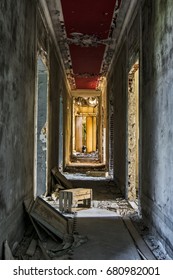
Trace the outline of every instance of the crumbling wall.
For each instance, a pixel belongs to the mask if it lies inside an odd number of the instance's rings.
[[[113,104],[113,109],[111,113],[113,117],[113,134],[110,134],[111,144],[113,143],[113,155],[114,178],[119,185],[123,194],[128,198],[128,74],[131,68],[138,58],[140,37],[139,39],[140,32],[139,23],[140,23],[139,10],[139,1],[134,8],[134,12],[129,16],[129,21],[124,31],[121,35],[121,42],[116,50],[114,60],[111,66],[111,70],[108,77],[108,84],[109,102]],[[111,138],[113,135],[113,141]]]
[[[48,121],[47,125],[48,133],[48,185],[50,189],[51,179],[50,169],[54,166],[58,164],[59,128],[59,99],[61,87],[66,92],[65,80],[60,61],[49,32],[43,15],[35,0],[30,1],[26,0],[12,1],[1,0],[0,5],[0,30],[1,28],[0,57],[0,259],[3,255],[3,242],[7,239],[11,248],[17,242],[21,240],[25,227],[25,216],[24,212],[23,201],[29,197],[33,197],[34,191],[34,153],[35,113],[34,109],[37,90],[36,84],[37,80],[37,58],[42,57],[47,66],[48,74]]]
[[[129,81],[128,88],[128,192],[127,196],[129,200],[134,200],[137,198],[138,188],[138,171],[139,167],[138,156],[138,152],[139,130],[139,120],[138,116],[139,106],[138,100],[139,96],[138,83],[138,63],[137,63],[135,64],[134,64],[130,72],[129,71],[128,80]]]
[[[34,105],[35,83],[35,71],[36,49],[35,39],[36,25],[36,9],[34,0],[29,1],[27,0],[11,1],[2,0],[0,3],[0,31],[1,35],[0,46],[0,137],[0,258],[2,258],[2,247],[3,241],[7,239],[11,246],[23,236],[24,224],[23,201],[24,197],[32,196],[33,192],[33,168],[34,156],[33,152],[34,148]]]
[[[173,249],[173,171],[173,92],[173,13],[173,5],[172,1],[154,0],[145,0],[142,12],[142,105],[142,172],[142,213],[149,225],[153,224],[153,228],[157,232],[165,245],[164,247]]]

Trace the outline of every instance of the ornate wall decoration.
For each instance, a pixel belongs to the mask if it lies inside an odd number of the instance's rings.
[[[69,44],[74,44],[81,47],[96,47],[101,44],[102,44],[106,45],[110,43],[111,39],[105,39],[103,40],[101,39],[97,36],[95,34],[91,35],[79,33],[71,33],[72,38],[67,38],[66,41]]]

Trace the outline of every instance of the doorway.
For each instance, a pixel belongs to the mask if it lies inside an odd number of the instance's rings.
[[[128,187],[127,196],[129,201],[136,201],[138,205],[138,201],[139,181],[139,63],[137,60],[135,64],[134,64],[129,72],[128,77]]]
[[[47,153],[48,141],[48,70],[43,60],[39,57],[37,61],[37,87],[35,101],[35,180],[34,197],[39,196],[45,194],[47,190],[48,173],[47,168],[48,157]]]
[[[77,161],[87,161],[98,160],[98,126],[99,122],[98,118],[99,110],[99,98],[97,97],[81,97],[77,96],[79,97],[73,97],[73,138],[72,136],[73,142],[72,158],[74,162],[76,158]]]

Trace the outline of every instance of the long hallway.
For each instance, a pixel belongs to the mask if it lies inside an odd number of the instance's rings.
[[[158,247],[153,240],[157,241],[163,252],[163,257],[158,254],[158,259],[173,258],[173,91],[173,31],[173,0],[111,0],[107,1],[79,0],[0,0],[0,190],[0,259],[4,259],[6,250],[13,257],[27,233],[29,237],[27,242],[38,239],[32,243],[38,250],[37,259],[48,257],[42,243],[47,234],[53,238],[63,240],[65,235],[70,233],[70,223],[61,210],[68,207],[69,213],[73,206],[83,204],[87,207],[92,200],[91,209],[78,211],[78,226],[83,235],[87,230],[89,241],[75,250],[74,256],[77,260],[85,252],[81,258],[117,259],[124,258],[137,259],[140,252],[136,252],[131,236],[128,232],[125,217],[126,210],[129,219],[143,224],[141,236],[152,245],[151,251]],[[25,257],[25,250],[16,257]],[[145,228],[151,238],[145,238]],[[25,207],[28,201],[32,202],[29,208]],[[51,239],[48,247],[54,246]],[[88,213],[91,217],[83,217]],[[52,210],[51,205],[58,209]]]

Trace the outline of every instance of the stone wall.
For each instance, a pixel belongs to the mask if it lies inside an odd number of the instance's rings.
[[[0,258],[2,258],[2,242],[7,239],[12,247],[14,241],[19,240],[23,234],[24,226],[23,199],[32,196],[33,183],[34,141],[34,109],[35,77],[36,45],[35,41],[36,35],[36,12],[35,1],[22,0],[16,1],[8,0],[10,1],[2,0],[0,3],[0,31],[1,35],[0,50],[1,55],[0,58]]]
[[[23,205],[23,201],[28,198],[33,197],[34,191],[34,128],[35,113],[34,109],[35,103],[37,75],[36,74],[38,56],[44,57],[48,70],[48,116],[48,180],[48,185],[50,189],[51,175],[50,169],[58,163],[59,155],[59,101],[60,91],[63,91],[63,96],[65,96],[67,89],[60,61],[47,27],[45,23],[44,16],[37,4],[35,0],[30,1],[26,0],[12,1],[1,0],[0,5],[0,31],[1,35],[0,48],[0,153],[0,260],[3,256],[3,242],[7,239],[12,249],[14,242],[19,242],[23,235],[25,228],[25,214]]]
[[[170,0],[165,1],[161,0],[145,0],[142,12],[142,100],[142,175],[141,180],[142,192],[142,213],[148,224],[153,226],[153,228],[161,238],[167,249],[169,248],[173,249],[173,171],[173,82],[173,2]]]
[[[140,18],[139,15],[139,8],[140,7],[136,6],[135,11],[129,19],[128,26],[124,31],[124,34],[122,34],[122,39],[121,43],[116,51],[115,58],[112,65],[111,70],[108,77],[108,85],[109,103],[113,105],[113,109],[111,113],[113,117],[113,141],[110,135],[110,146],[113,142],[113,162],[113,169],[114,179],[118,182],[122,192],[128,198],[128,121],[127,123],[128,115],[128,74],[131,68],[136,61],[138,57],[139,53],[139,30],[140,32],[139,23]]]

